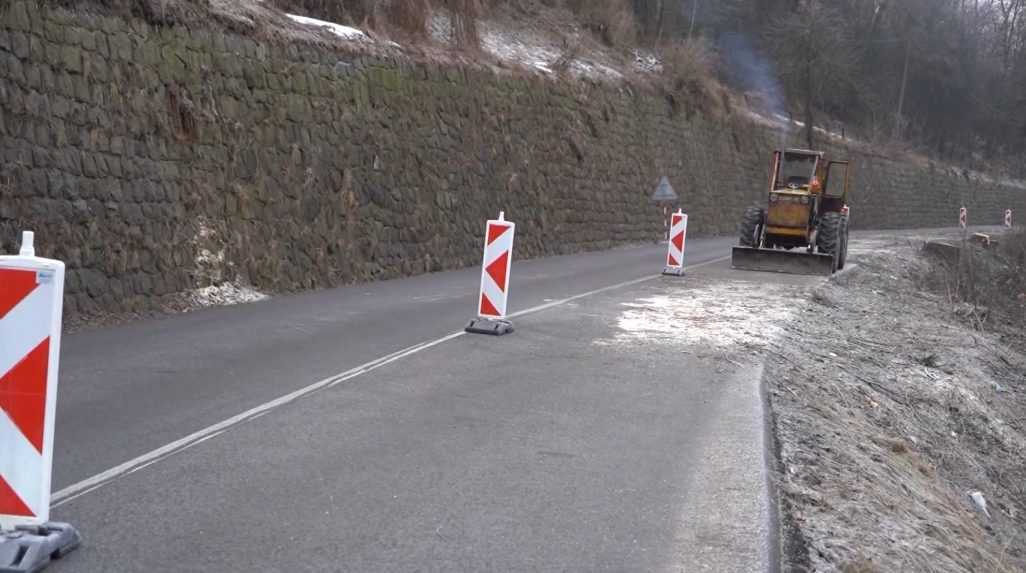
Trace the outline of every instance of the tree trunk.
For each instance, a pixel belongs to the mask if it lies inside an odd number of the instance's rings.
[[[657,4],[658,8],[657,22],[656,45],[657,45],[661,42],[662,38],[663,29],[664,23],[664,0],[658,0]]]
[[[815,148],[814,135],[813,91],[813,67],[811,62],[807,62],[805,72],[804,114],[805,130],[805,137],[808,150],[812,150]]]

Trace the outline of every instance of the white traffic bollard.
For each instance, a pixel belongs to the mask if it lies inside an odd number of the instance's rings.
[[[1006,228],[1012,228],[1012,217],[1013,213],[1011,209],[1005,210],[1004,220],[1004,224]]]
[[[965,229],[967,228],[967,210],[964,206],[960,208],[959,215],[959,224],[960,228]]]
[[[513,332],[513,326],[506,316],[512,255],[515,232],[515,223],[505,220],[504,213],[500,212],[498,219],[487,221],[477,317],[471,320],[465,330],[474,333],[497,335],[503,335]]]
[[[688,220],[688,215],[678,208],[678,212],[671,215],[670,236],[668,243],[668,252],[665,266],[662,274],[676,276],[684,276],[684,257],[686,245],[686,236]]]
[[[68,524],[49,522],[54,431],[62,322],[63,290],[65,269],[64,262],[35,257],[33,233],[23,232],[20,254],[16,256],[0,256],[0,453],[0,571],[37,571],[48,564],[52,556],[61,556],[79,545],[79,534]]]

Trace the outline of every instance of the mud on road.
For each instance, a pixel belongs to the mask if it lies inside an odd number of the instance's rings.
[[[795,301],[799,310],[771,345],[764,375],[778,452],[776,477],[783,527],[784,571],[1026,571],[1026,365],[1024,325],[1006,323],[999,328],[984,328],[963,316],[956,301],[923,286],[933,264],[921,251],[922,241],[903,236],[876,236],[853,243],[851,255],[858,267],[809,292],[809,299]],[[971,492],[979,492],[986,503],[986,512],[970,499]]]

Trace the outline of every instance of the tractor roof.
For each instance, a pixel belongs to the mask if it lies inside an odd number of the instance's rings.
[[[794,148],[789,148],[784,150],[785,153],[791,153],[805,155],[816,155],[821,157],[824,156],[824,152],[820,151],[816,151],[804,149]]]

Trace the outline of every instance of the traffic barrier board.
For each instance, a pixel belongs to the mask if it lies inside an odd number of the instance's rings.
[[[668,275],[683,276],[684,257],[686,246],[686,236],[688,220],[688,215],[679,210],[671,215],[670,236],[668,243],[668,251],[663,273]]]
[[[466,330],[471,333],[504,334],[512,332],[512,325],[506,318],[512,256],[515,233],[515,223],[505,220],[504,213],[500,212],[498,219],[487,221],[480,287],[478,302],[477,318],[471,321]]]
[[[23,232],[20,254],[16,256],[0,256],[0,571],[36,573],[49,564],[52,558],[62,556],[80,545],[80,535],[70,524],[49,522],[54,430],[61,336],[63,291],[65,267],[63,262],[35,257],[33,232]]]
[[[61,331],[64,267],[63,262],[34,257],[32,233],[25,233],[20,256],[0,256],[0,393],[0,451],[5,452],[0,458],[0,523],[6,528],[21,525],[38,525],[48,520],[49,512],[54,423]]]

